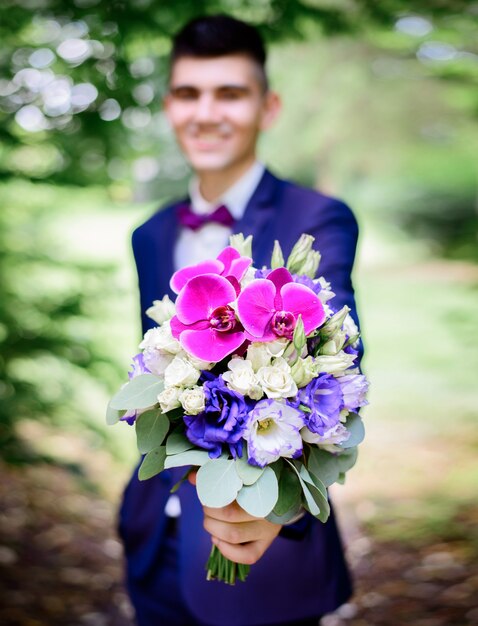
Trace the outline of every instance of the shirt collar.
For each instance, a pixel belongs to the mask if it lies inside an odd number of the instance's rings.
[[[219,205],[225,205],[228,209],[236,221],[242,218],[248,203],[259,183],[263,175],[265,168],[263,164],[256,160],[254,163],[241,178],[222,194],[219,198],[212,202],[206,201],[202,196],[199,190],[199,182],[196,177],[192,178],[189,185],[189,194],[191,201],[191,207],[193,211],[198,214],[207,214],[213,212]]]

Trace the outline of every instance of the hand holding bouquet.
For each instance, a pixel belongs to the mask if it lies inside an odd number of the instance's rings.
[[[341,480],[356,461],[358,443],[363,439],[363,424],[356,410],[366,404],[367,380],[357,369],[358,331],[347,306],[335,312],[331,287],[323,277],[315,278],[321,255],[312,249],[313,237],[302,234],[285,264],[279,243],[275,244],[270,268],[255,269],[251,256],[251,239],[236,234],[218,257],[175,272],[170,285],[178,295],[174,304],[166,295],[146,312],[159,326],[147,331],[133,362],[130,380],[109,402],[107,422],[125,421],[135,424],[139,451],[145,455],[139,471],[139,479],[147,479],[166,469],[183,466],[199,468],[196,481],[197,495],[206,507],[224,507],[235,500],[249,515],[286,525],[305,509],[324,523],[330,514],[326,487]],[[233,584],[237,578],[244,581],[249,567],[229,562],[214,545],[207,566],[209,576]]]

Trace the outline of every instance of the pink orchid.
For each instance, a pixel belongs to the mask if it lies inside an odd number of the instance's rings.
[[[241,256],[239,252],[234,248],[230,246],[223,249],[216,259],[212,259],[204,261],[195,265],[188,266],[175,272],[172,277],[170,283],[171,289],[178,294],[188,281],[193,277],[205,274],[215,274],[229,278],[233,278],[232,282],[237,285],[244,275],[252,262],[250,258]]]
[[[210,362],[217,362],[238,349],[245,340],[244,329],[238,321],[234,310],[230,305],[236,298],[236,290],[229,280],[216,274],[208,273],[190,278],[180,292],[176,301],[176,315],[171,320],[171,330],[173,335],[187,352],[198,359]]]
[[[301,315],[304,326],[305,335],[309,334],[323,323],[326,317],[323,305],[317,295],[309,288],[304,285],[294,282],[292,276],[286,268],[278,268],[270,273],[266,279],[256,279],[244,288],[238,298],[237,304],[238,314],[246,332],[246,337],[252,341],[269,342],[281,337],[292,339],[295,326],[299,315]]]

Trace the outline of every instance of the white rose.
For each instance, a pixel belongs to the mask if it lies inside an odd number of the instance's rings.
[[[209,370],[214,367],[215,363],[202,360],[192,356],[187,353],[183,351],[179,355],[185,358],[197,369],[202,371],[205,370]]]
[[[239,358],[234,358],[227,364],[230,371],[223,373],[223,378],[227,383],[230,388],[257,401],[263,394],[262,390],[258,383],[257,377],[254,373],[252,365],[250,361]]]
[[[179,398],[184,410],[187,415],[196,415],[205,410],[205,396],[203,388],[204,387],[196,386],[192,388],[183,390],[180,394]]]
[[[154,374],[161,377],[163,376],[166,369],[174,359],[174,355],[172,354],[160,351],[153,348],[149,348],[143,351],[143,356],[144,362],[147,368]]]
[[[282,356],[289,342],[287,339],[278,339],[269,343],[255,342],[251,343],[246,353],[247,360],[251,362],[254,371],[257,372],[262,367],[270,365],[272,358]]]
[[[292,366],[291,371],[292,376],[294,380],[299,388],[306,386],[312,379],[318,376],[318,368],[314,360],[310,355],[306,359],[298,359],[296,363]]]
[[[140,345],[140,349],[154,349],[172,354],[178,354],[182,349],[179,342],[172,335],[170,327],[170,322],[166,320],[163,325],[149,330],[145,335],[143,340]]]
[[[341,374],[353,364],[355,359],[355,355],[346,353],[341,350],[338,354],[330,356],[326,355],[319,356],[315,358],[315,362],[318,367],[318,372],[320,373]]]
[[[273,360],[275,361],[269,366],[261,367],[257,373],[257,378],[266,395],[270,398],[282,398],[291,397],[297,394],[297,386],[291,374],[291,368],[283,358],[279,357]]]
[[[175,387],[170,387],[165,389],[157,396],[160,407],[163,413],[167,412],[175,408],[178,408],[181,404],[179,398],[182,389]]]
[[[165,387],[176,386],[191,386],[195,384],[199,378],[201,372],[193,366],[186,358],[179,356],[175,356],[171,363],[169,364],[164,373]]]
[[[168,295],[165,295],[162,300],[157,300],[153,301],[153,305],[146,310],[146,315],[152,319],[157,323],[161,325],[166,321],[172,318],[175,314],[175,305],[170,299]]]

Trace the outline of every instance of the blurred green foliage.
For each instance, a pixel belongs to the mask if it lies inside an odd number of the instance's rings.
[[[101,331],[101,318],[108,310],[116,289],[114,268],[106,263],[69,261],[61,244],[51,234],[51,199],[59,200],[59,196],[47,188],[35,187],[19,181],[0,187],[0,341],[0,448],[5,459],[12,462],[31,461],[39,456],[18,437],[16,426],[25,418],[76,431],[83,429],[102,434],[101,424],[95,419],[91,404],[101,399],[100,389],[110,389],[120,375],[109,354],[99,348],[98,336]]]

